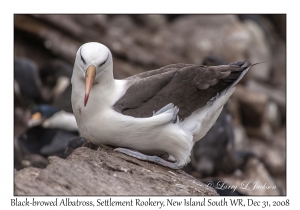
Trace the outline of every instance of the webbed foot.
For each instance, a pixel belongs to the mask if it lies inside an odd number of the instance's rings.
[[[113,151],[116,151],[127,155],[130,156],[134,157],[140,160],[144,160],[155,163],[159,165],[173,169],[179,169],[183,167],[183,165],[179,165],[178,162],[170,162],[163,159],[157,156],[152,156],[146,155],[140,152],[133,150],[132,150],[125,148],[117,148]]]

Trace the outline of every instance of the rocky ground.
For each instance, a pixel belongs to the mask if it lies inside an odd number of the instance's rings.
[[[85,147],[82,147],[75,150],[67,159],[63,159],[53,156],[49,158],[50,164],[44,169],[29,167],[19,171],[15,171],[15,182],[14,189],[15,195],[187,195],[218,195],[214,189],[194,178],[181,170],[176,170],[168,169],[164,167],[138,160],[120,153],[113,152],[111,147],[100,147],[98,152]]]
[[[75,54],[79,46],[86,42],[95,41],[103,43],[111,49],[114,60],[114,76],[120,79],[134,74],[153,69],[172,63],[186,63],[201,64],[209,58],[216,58],[226,63],[247,59],[254,63],[266,62],[255,66],[251,70],[239,84],[235,92],[228,103],[228,110],[232,117],[234,139],[217,148],[213,143],[210,149],[220,156],[217,162],[211,161],[210,155],[201,155],[208,147],[193,152],[195,159],[184,169],[198,179],[203,181],[218,180],[225,182],[229,185],[240,185],[244,181],[254,182],[256,180],[269,185],[276,186],[275,190],[238,191],[244,195],[286,195],[286,189],[286,34],[285,15],[14,15],[15,43],[14,57],[24,57],[33,60],[39,69],[55,60],[59,60],[72,68]],[[181,171],[174,171],[117,154],[102,148],[100,153],[86,148],[79,148],[65,160],[54,157],[45,158],[43,167],[51,162],[45,169],[31,167],[15,172],[15,194],[58,195],[90,194],[117,195],[214,195],[216,191],[201,187],[198,181]],[[15,137],[21,135],[25,128],[17,114],[24,115],[15,106]],[[196,162],[203,162],[205,167],[195,168]]]

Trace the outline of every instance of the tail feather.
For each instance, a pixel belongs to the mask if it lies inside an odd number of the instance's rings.
[[[238,66],[242,69],[242,73],[238,72],[231,72],[231,75],[224,80],[231,83],[227,88],[220,93],[217,93],[217,95],[209,100],[205,106],[195,111],[188,117],[184,121],[180,122],[180,125],[183,130],[193,135],[194,142],[199,140],[206,135],[206,134],[210,129],[213,125],[222,111],[223,107],[235,90],[235,86],[247,73],[253,65],[247,60],[243,60],[245,61],[241,61],[229,64],[229,65]]]
[[[236,85],[247,73],[250,69],[252,65],[248,60],[242,60],[244,61],[240,61],[233,63],[228,64],[229,66],[233,66],[238,67],[238,71],[232,71],[229,76],[222,80],[231,84],[226,88],[227,90]]]

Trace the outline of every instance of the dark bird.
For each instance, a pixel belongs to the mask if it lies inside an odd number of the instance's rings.
[[[47,63],[40,68],[39,73],[40,78],[43,85],[43,92],[45,96],[47,96],[48,103],[49,103],[58,108],[67,112],[72,112],[71,99],[71,86],[72,66],[61,60],[57,59]]]
[[[26,125],[28,120],[30,116],[30,110],[36,105],[44,102],[44,98],[42,97],[41,88],[42,88],[40,78],[39,78],[37,65],[32,61],[28,59],[24,58],[15,58],[14,61],[14,124],[15,122],[14,130],[14,134],[16,137],[23,133],[26,129]]]

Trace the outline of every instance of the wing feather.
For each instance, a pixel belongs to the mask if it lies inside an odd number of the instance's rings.
[[[138,117],[150,117],[154,113],[166,105],[172,103],[179,108],[179,116],[181,120],[187,117],[196,110],[206,105],[208,101],[237,81],[241,79],[241,77],[245,75],[241,73],[245,70],[248,71],[251,66],[250,62],[246,60],[226,65],[214,66],[200,66],[189,64],[172,64],[159,69],[145,72],[125,79],[133,82],[126,92],[114,105],[115,110],[129,116]]]

